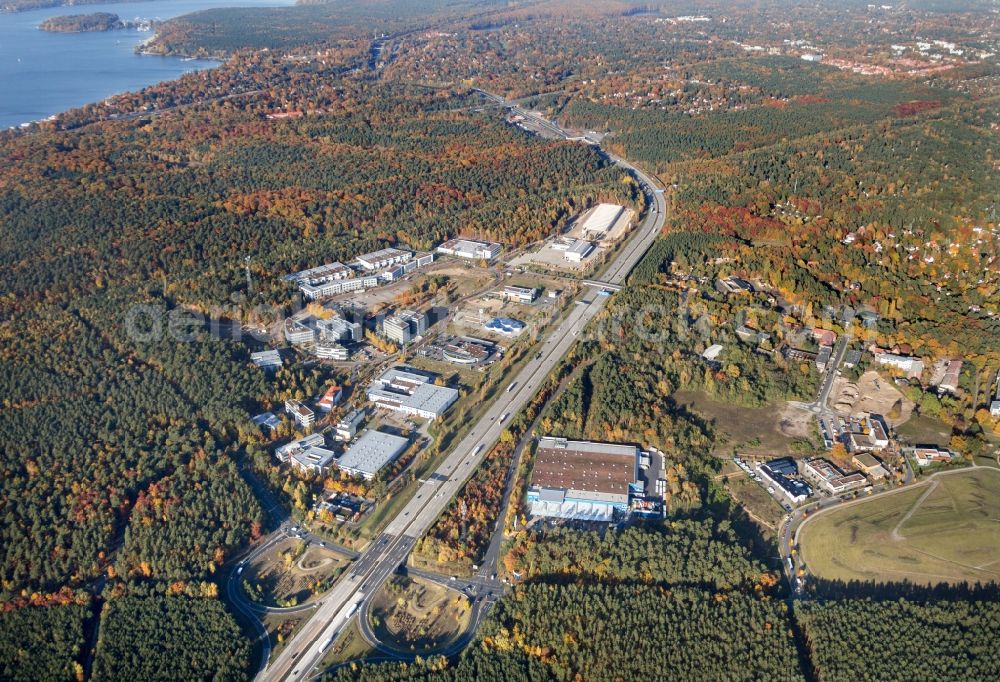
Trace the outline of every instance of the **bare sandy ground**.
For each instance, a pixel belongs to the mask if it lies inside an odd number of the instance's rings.
[[[857,382],[851,382],[842,377],[836,378],[829,402],[830,407],[846,416],[869,412],[883,415],[891,426],[895,427],[910,419],[915,405],[903,397],[902,393],[888,380],[882,377],[875,371],[868,371],[861,376]],[[890,418],[889,413],[897,402],[902,401],[900,416]]]

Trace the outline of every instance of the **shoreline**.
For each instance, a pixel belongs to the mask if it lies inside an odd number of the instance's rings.
[[[140,4],[152,2],[156,0],[113,0],[111,3],[106,0],[85,0],[73,2],[62,0],[51,2],[43,2],[38,4],[28,5],[15,5],[10,3],[0,4],[0,15],[8,14],[13,15],[21,14],[33,11],[61,8],[85,8],[91,5],[106,4],[119,4],[123,5]]]

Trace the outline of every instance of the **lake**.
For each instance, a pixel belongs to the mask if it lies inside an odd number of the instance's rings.
[[[176,78],[184,73],[214,66],[217,62],[135,54],[135,47],[152,35],[149,31],[125,30],[90,33],[52,33],[38,30],[38,24],[52,16],[106,12],[117,14],[124,20],[137,18],[161,20],[212,7],[259,7],[293,5],[295,0],[153,0],[148,2],[69,6],[41,9],[18,13],[0,13],[0,129],[36,120],[122,92],[137,90],[155,83]]]

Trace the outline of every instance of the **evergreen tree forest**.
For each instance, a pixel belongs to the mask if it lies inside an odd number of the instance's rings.
[[[803,630],[817,678],[832,682],[852,680],[878,680],[888,682],[921,679],[941,679],[970,681],[1000,678],[1000,662],[996,655],[995,647],[1000,628],[1000,605],[995,601],[954,601],[934,600],[918,602],[901,598],[896,601],[876,601],[869,599],[847,599],[823,602],[800,602],[796,604],[796,618]]]
[[[249,645],[233,618],[217,600],[183,597],[150,597],[129,596],[109,601],[104,608],[92,677],[96,681],[131,680],[210,680],[220,682],[234,682],[248,679]]]
[[[62,681],[75,680],[80,670],[77,658],[84,645],[84,621],[91,615],[85,605],[71,604],[31,605],[0,612],[0,630],[5,634],[0,640],[0,679],[22,682],[42,680]]]

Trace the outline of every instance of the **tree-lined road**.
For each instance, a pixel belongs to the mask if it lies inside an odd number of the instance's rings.
[[[608,297],[591,294],[589,299],[581,297],[566,317],[549,333],[537,355],[521,370],[506,391],[501,394],[434,473],[428,476],[408,503],[359,557],[348,574],[323,598],[313,617],[307,621],[275,660],[258,678],[269,681],[307,679],[343,627],[368,595],[374,592],[407,558],[416,540],[428,530],[468,479],[503,431],[506,420],[526,405],[551,371],[568,352],[585,326],[605,307]],[[630,239],[604,272],[602,279],[613,284],[621,284],[655,240],[662,229],[666,207],[663,192],[650,177],[621,159],[608,155],[610,159],[637,176],[652,206]],[[511,110],[538,122],[568,139],[568,133],[514,105]]]

